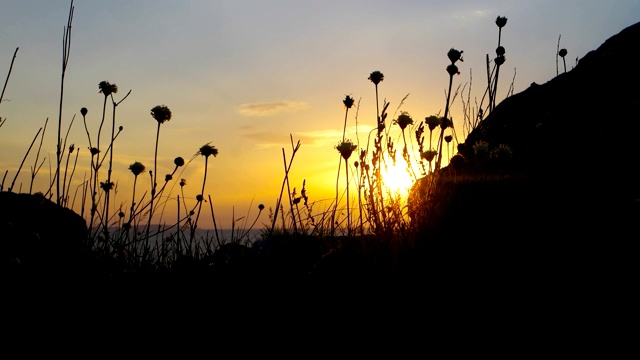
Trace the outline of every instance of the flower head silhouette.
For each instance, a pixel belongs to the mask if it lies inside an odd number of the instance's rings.
[[[216,157],[218,153],[218,149],[208,143],[200,147],[200,148],[198,153],[206,158],[207,158],[212,155]]]
[[[439,124],[440,126],[441,119],[440,117],[433,115],[425,118],[425,121],[428,126],[429,130],[434,130]]]
[[[455,74],[460,74],[457,66],[456,65],[450,64],[446,69],[450,76],[457,75]]]
[[[384,75],[379,71],[373,71],[368,78],[371,81],[376,85],[377,85],[384,80]]]
[[[351,96],[347,95],[346,94],[344,101],[343,99],[343,103],[347,109],[351,108],[352,107],[354,103],[354,99]]]
[[[347,139],[348,140],[340,141],[336,147],[335,147],[344,159],[347,160],[349,159],[353,152],[353,151],[357,149],[357,145],[353,144],[351,140]]]
[[[134,162],[129,166],[129,170],[135,175],[133,176],[137,176],[146,170],[145,166],[142,163],[138,162]]]
[[[567,49],[565,48],[564,48],[560,50],[558,54],[562,57],[564,58],[568,53]]]
[[[410,115],[406,112],[402,112],[398,117],[399,118],[395,121],[400,127],[403,130],[409,125],[413,124],[414,122]]]
[[[437,154],[437,151],[433,150],[427,150],[421,153],[421,157],[428,161],[429,162],[431,162]]]
[[[172,115],[171,111],[167,106],[163,105],[159,105],[152,108],[150,114],[151,112],[151,115],[157,122],[161,124],[167,121],[171,120]]]
[[[447,55],[450,60],[452,64],[455,64],[458,60],[462,62],[463,60],[462,55],[463,51],[457,50],[453,48],[452,48],[448,51]]]
[[[103,93],[105,97],[107,97],[113,93],[117,93],[118,89],[117,85],[116,84],[112,84],[107,81],[102,81],[99,83],[99,87],[100,91],[99,92]]]
[[[507,23],[507,18],[503,16],[498,16],[495,22],[498,27],[500,28],[504,27]]]

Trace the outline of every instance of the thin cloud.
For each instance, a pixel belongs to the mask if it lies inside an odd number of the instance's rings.
[[[320,131],[302,132],[292,134],[294,145],[298,140],[304,146],[318,147],[332,149],[342,138],[342,131],[332,130],[318,130]],[[291,138],[280,133],[270,132],[253,132],[244,134],[244,137],[253,141],[261,148],[283,147],[284,146],[290,147],[291,142]],[[345,136],[356,143],[355,127],[347,129],[352,136]],[[362,141],[366,142],[366,134],[364,134]]]
[[[296,102],[282,101],[280,102],[262,102],[246,104],[241,104],[239,111],[242,114],[246,116],[265,116],[283,112],[288,112],[300,110],[307,108],[307,103],[301,102]]]

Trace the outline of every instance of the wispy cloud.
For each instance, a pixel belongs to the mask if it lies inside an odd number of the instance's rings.
[[[287,112],[301,110],[307,108],[307,103],[303,102],[279,101],[281,102],[263,102],[244,104],[241,105],[239,111],[242,114],[246,116],[264,116],[271,115],[282,112]]]
[[[302,146],[323,147],[327,149],[332,149],[342,138],[342,131],[330,130],[320,130],[318,131],[293,133],[292,136],[294,144],[299,140]],[[244,137],[258,143],[257,145],[261,148],[266,148],[290,146],[291,138],[280,133],[270,132],[253,132],[244,134]],[[355,127],[349,129],[348,134],[355,135]],[[346,136],[356,143],[356,136]],[[362,140],[366,141],[366,137]]]

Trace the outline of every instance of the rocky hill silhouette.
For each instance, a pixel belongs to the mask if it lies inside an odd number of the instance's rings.
[[[425,235],[454,239],[499,239],[508,240],[535,239],[544,241],[584,243],[595,239],[607,242],[638,238],[640,187],[640,175],[638,171],[640,122],[638,111],[640,107],[640,69],[628,63],[631,49],[640,42],[640,22],[626,28],[583,57],[574,68],[542,84],[533,84],[527,89],[504,100],[470,133],[445,171],[448,175],[441,178],[430,208],[435,211],[425,215]],[[491,151],[505,144],[513,151],[510,159],[478,158],[473,146],[484,141]]]
[[[467,137],[450,163],[438,178],[435,188],[417,216],[420,228],[413,261],[409,261],[408,272],[430,279],[448,289],[465,288],[477,294],[525,294],[532,299],[539,294],[551,295],[558,301],[569,301],[577,306],[587,298],[605,303],[616,298],[623,304],[628,296],[627,285],[634,277],[635,243],[640,237],[640,175],[638,171],[640,122],[640,68],[629,64],[630,52],[640,41],[640,22],[626,28],[583,57],[574,68],[542,84],[532,84],[529,88],[502,101]],[[491,150],[506,144],[513,155],[507,158],[479,156],[473,145],[485,142]],[[418,183],[413,190],[417,195],[426,188]]]

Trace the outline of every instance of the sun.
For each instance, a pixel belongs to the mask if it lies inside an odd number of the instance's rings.
[[[402,161],[397,161],[395,165],[391,164],[382,167],[381,172],[382,181],[386,188],[394,194],[408,195],[409,191],[413,184],[411,177],[407,171],[406,163]]]

